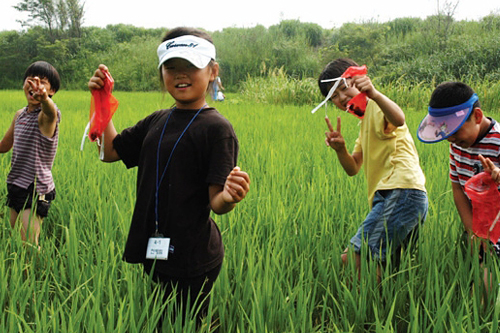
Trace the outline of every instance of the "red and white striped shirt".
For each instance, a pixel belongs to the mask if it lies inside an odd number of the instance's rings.
[[[462,148],[454,144],[450,144],[450,178],[452,182],[460,183],[463,187],[466,181],[483,170],[481,162],[479,159],[479,154],[489,158],[495,165],[500,167],[500,124],[491,118],[491,123],[489,131],[483,137],[478,139],[470,148]]]
[[[27,112],[27,106],[16,119],[14,129],[14,140],[10,171],[7,178],[7,183],[11,184],[27,189],[29,185],[35,182],[37,193],[41,195],[52,191],[55,187],[51,171],[56,153],[58,144],[59,126],[57,126],[53,137],[46,137],[40,132],[38,118],[41,108],[31,112]],[[60,112],[57,108],[58,124],[60,120]]]

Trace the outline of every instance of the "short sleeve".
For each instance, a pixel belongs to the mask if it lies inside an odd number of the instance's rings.
[[[116,136],[113,142],[113,146],[116,151],[127,168],[131,168],[138,165],[140,156],[142,151],[143,143],[145,138],[148,133],[151,123],[158,116],[158,112],[156,112],[141,120],[135,125],[124,130]]]
[[[359,135],[357,139],[356,139],[353,151],[353,153],[362,153],[361,137]]]
[[[206,182],[209,184],[213,184],[224,185],[227,177],[231,171],[237,164],[238,151],[239,149],[238,142],[235,136],[231,134],[231,136],[220,139],[214,145],[211,151],[209,166]]]

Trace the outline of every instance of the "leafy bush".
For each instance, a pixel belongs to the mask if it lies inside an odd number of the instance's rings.
[[[255,77],[248,76],[246,81],[242,82],[241,93],[242,97],[247,100],[260,103],[274,104],[311,105],[317,102],[319,91],[317,87],[316,81],[310,78],[300,80],[289,76],[285,72],[283,67],[269,69],[263,76]]]

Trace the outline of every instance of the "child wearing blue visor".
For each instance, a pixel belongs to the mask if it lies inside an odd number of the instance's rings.
[[[465,183],[473,176],[483,171],[490,173],[498,183],[498,168],[500,164],[500,124],[493,119],[485,116],[481,108],[478,96],[470,86],[460,82],[446,82],[437,86],[431,96],[429,105],[428,114],[422,121],[417,132],[418,139],[425,143],[434,143],[447,139],[450,143],[450,179],[452,183],[452,190],[455,204],[465,229],[469,235],[473,237],[472,226],[472,220],[473,214],[472,205],[464,189]],[[492,244],[497,255],[500,256],[500,243]]]

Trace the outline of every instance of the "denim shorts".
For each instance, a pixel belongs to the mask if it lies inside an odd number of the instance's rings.
[[[413,189],[394,189],[390,190],[382,190],[376,191],[373,200],[372,209],[358,230],[356,234],[351,240],[355,252],[360,253],[362,245],[368,245],[372,258],[384,261],[386,258],[386,252],[389,245],[393,252],[409,241],[409,239],[418,236],[418,228],[425,220],[428,210],[428,200],[427,195],[424,191]]]
[[[12,184],[7,184],[7,188],[8,192],[7,197],[7,206],[13,209],[18,213],[22,210],[31,209],[33,205],[34,184],[32,184],[26,189],[20,187]],[[36,214],[42,218],[47,216],[52,200],[54,200],[56,195],[55,189],[50,192],[46,194],[42,197],[37,197]]]

